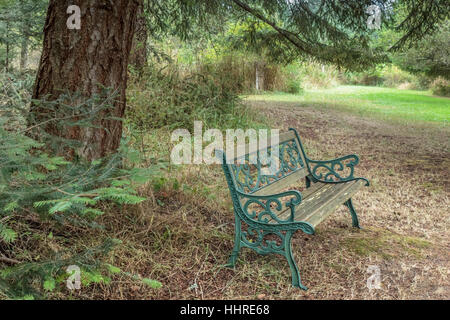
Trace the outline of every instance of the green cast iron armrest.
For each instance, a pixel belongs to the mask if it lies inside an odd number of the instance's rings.
[[[354,172],[354,168],[359,162],[358,156],[353,154],[331,160],[313,160],[308,158],[302,144],[300,137],[298,133],[294,128],[288,129],[293,132],[297,138],[302,153],[307,163],[307,167],[308,171],[311,175],[315,181],[326,183],[340,183],[357,180],[362,180],[366,182],[366,186],[369,186],[369,182],[367,179],[353,176]],[[342,174],[346,167],[350,169],[350,172],[344,176]],[[328,172],[322,173],[317,172],[320,168],[328,170]],[[346,164],[342,163],[347,160],[351,160]],[[338,173],[342,171],[341,175]]]
[[[366,182],[366,186],[368,186],[369,182],[367,179],[359,177],[354,177],[354,168],[359,162],[359,156],[352,154],[346,156],[330,160],[313,160],[306,157],[308,164],[308,168],[310,173],[316,181],[327,183],[340,183],[357,180],[362,180]],[[345,168],[349,168],[349,172],[344,173]],[[317,172],[324,169],[327,171],[325,172]]]
[[[248,199],[243,203],[242,208],[245,214],[252,219],[257,219],[258,222],[269,223],[270,218],[280,223],[293,222],[294,220],[295,207],[301,203],[302,197],[300,192],[295,190],[291,190],[277,194],[260,196],[244,193],[237,190],[236,191],[240,197]],[[285,208],[290,208],[291,213],[288,220],[280,220],[276,212],[280,213],[283,209],[283,203],[285,204]],[[254,211],[249,212],[249,206],[254,204],[263,210],[259,212]],[[288,200],[284,201],[279,198],[288,197],[293,197]],[[276,205],[273,207],[270,205]]]

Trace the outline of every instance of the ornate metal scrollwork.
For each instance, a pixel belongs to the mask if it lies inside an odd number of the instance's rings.
[[[309,170],[314,179],[321,182],[326,183],[339,183],[358,180],[362,180],[366,182],[366,186],[369,186],[370,182],[366,179],[361,177],[354,177],[354,168],[359,162],[359,158],[355,155],[350,155],[336,159],[325,161],[320,161],[308,159],[307,158]],[[346,163],[344,162],[350,160]]]
[[[242,208],[245,214],[250,218],[259,222],[268,223],[272,220],[277,223],[292,222],[294,217],[295,207],[301,203],[302,198],[300,192],[294,190],[292,191],[288,191],[278,194],[267,196],[258,196],[246,194],[238,191],[237,192],[242,200],[243,204]],[[290,214],[287,219],[283,220],[279,218],[279,214],[286,209],[290,209]],[[292,197],[288,200],[280,200],[287,197]],[[250,206],[259,210],[251,210]]]
[[[328,183],[342,182],[355,180],[360,179],[368,181],[363,178],[354,178],[354,168],[359,162],[359,158],[355,155],[350,155],[332,160],[320,161],[307,159],[310,169],[311,173],[316,180]]]
[[[295,206],[299,205],[302,199],[300,192],[293,190],[275,195],[265,196],[257,196],[239,191],[232,174],[232,165],[228,165],[226,161],[226,155],[222,152],[223,161],[222,164],[226,179],[228,184],[236,216],[251,227],[256,229],[261,228],[269,232],[288,231],[292,231],[301,230],[308,234],[314,234],[315,230],[309,223],[303,222],[292,222]],[[281,211],[283,208],[280,198],[286,197],[288,196],[292,196],[292,198],[284,202],[285,206],[291,209],[291,214],[288,220],[280,220],[275,211]],[[248,211],[250,204],[255,203],[256,205],[260,205],[263,210],[258,213]],[[246,205],[244,202],[245,210],[241,202],[242,198],[254,201]],[[267,223],[268,219],[267,215],[279,223]],[[272,208],[270,204],[274,204],[276,208]],[[261,220],[257,220],[261,215]]]
[[[304,167],[299,147],[295,139],[293,138],[274,147],[268,147],[265,151],[263,155],[261,151],[248,154],[240,158],[236,159],[236,163],[231,164],[232,173],[236,182],[236,186],[239,191],[247,193],[252,193]]]
[[[366,182],[366,187],[370,184],[367,179],[359,177],[354,177],[354,167],[359,163],[359,159],[357,155],[348,155],[337,159],[321,161],[308,158],[303,147],[299,136],[296,130],[292,128],[288,129],[293,131],[299,142],[300,149],[307,163],[307,167],[310,174],[311,174],[315,181],[319,181],[325,183],[339,183],[357,180],[362,180]],[[323,170],[326,172],[318,172]]]
[[[261,254],[276,253],[280,254],[284,254],[285,250],[285,245],[284,247],[285,239],[285,234],[280,231],[268,231],[261,229],[250,227],[248,227],[247,231],[242,232],[241,240],[245,246],[252,249]],[[270,235],[277,240],[272,240],[268,238]]]

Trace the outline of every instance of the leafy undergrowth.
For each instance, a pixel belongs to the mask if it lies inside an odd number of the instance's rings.
[[[28,113],[29,82],[17,78],[0,75],[0,179],[0,298],[31,299],[58,296],[71,272],[81,272],[81,283],[87,286],[93,283],[109,283],[111,274],[122,274],[134,281],[144,283],[153,288],[160,287],[159,282],[130,273],[104,261],[113,250],[121,244],[121,240],[112,238],[106,233],[94,240],[83,236],[90,231],[100,230],[103,226],[96,219],[114,206],[134,205],[146,200],[137,193],[138,187],[159,176],[162,164],[154,163],[143,168],[138,166],[140,154],[124,140],[118,153],[93,161],[82,160],[69,156],[67,150],[79,147],[79,142],[48,135],[43,128],[45,123],[57,122],[59,126],[95,126],[97,117],[111,107],[109,102],[112,95],[107,94],[89,99],[80,99],[75,108],[63,102],[81,97],[77,95],[62,95],[54,101],[33,101],[41,107],[42,113]],[[26,127],[26,120],[40,115],[48,116],[34,125]],[[77,239],[90,243],[76,246]]]
[[[49,295],[49,298],[92,299],[379,299],[450,299],[448,248],[450,244],[448,233],[449,179],[449,130],[440,126],[420,122],[404,125],[353,114],[324,106],[320,109],[302,105],[300,109],[294,103],[254,101],[250,103],[252,109],[272,120],[273,127],[285,130],[290,127],[297,128],[311,158],[327,158],[356,152],[362,158],[356,173],[371,179],[371,187],[362,190],[353,198],[364,230],[351,229],[351,219],[345,207],[339,209],[328,219],[320,225],[316,236],[309,236],[298,232],[293,242],[293,251],[299,265],[303,283],[310,288],[306,292],[291,287],[290,271],[285,259],[276,255],[262,256],[243,248],[235,270],[224,267],[233,246],[234,225],[231,202],[223,173],[219,165],[169,166],[165,175],[139,188],[139,195],[148,199],[136,205],[103,205],[102,209],[105,213],[96,222],[104,227],[96,230],[74,228],[69,241],[65,233],[58,233],[49,226],[40,233],[39,248],[32,248],[39,242],[23,243],[24,248],[36,252],[57,251],[70,241],[71,247],[81,250],[97,246],[100,239],[109,238],[119,239],[122,243],[104,260],[107,264],[124,271],[108,275],[108,281],[91,281],[89,286],[82,285],[81,290],[69,291],[59,284],[61,290]],[[126,133],[141,150],[147,162],[141,163],[142,167],[150,165],[155,157],[168,160],[172,146],[169,129],[151,130],[143,136],[130,132]],[[381,289],[368,290],[369,266],[379,266],[381,274]],[[163,285],[157,291],[130,276],[157,280]]]
[[[357,116],[331,109],[319,110],[309,107],[296,108],[291,104],[276,102],[253,102],[251,106],[275,121],[273,126],[283,129],[294,127],[298,129],[312,158],[327,158],[354,152],[361,156],[361,163],[357,172],[371,180],[372,185],[358,193],[354,199],[364,230],[351,229],[351,219],[345,208],[338,209],[331,217],[319,226],[317,235],[311,237],[297,232],[293,244],[295,256],[299,262],[303,283],[310,288],[307,292],[292,288],[288,264],[281,256],[261,256],[247,249],[243,249],[235,270],[224,267],[233,246],[233,220],[232,207],[221,168],[216,165],[169,167],[166,175],[140,191],[149,199],[137,206],[114,207],[98,221],[106,228],[77,240],[80,247],[89,245],[86,238],[93,242],[104,233],[121,240],[123,244],[114,251],[109,263],[129,272],[160,281],[163,286],[158,290],[153,290],[120,274],[114,276],[109,284],[96,284],[71,293],[71,298],[94,299],[376,299],[450,298],[449,282],[448,229],[447,209],[449,204],[448,193],[448,144],[450,131],[429,124],[403,125]],[[168,158],[171,146],[169,130],[156,130],[145,136],[142,142],[145,146],[153,146],[150,158],[154,152]],[[381,289],[368,290],[369,266],[379,266],[381,274]]]

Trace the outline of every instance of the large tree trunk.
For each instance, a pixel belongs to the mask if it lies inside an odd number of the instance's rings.
[[[54,125],[48,125],[44,128],[49,134],[80,141],[82,146],[74,152],[78,155],[89,160],[96,159],[116,151],[119,145],[122,133],[122,121],[107,118],[115,117],[122,118],[124,114],[126,105],[127,67],[135,25],[135,20],[138,4],[138,0],[117,0],[113,1],[97,0],[50,0],[44,31],[44,37],[43,50],[38,71],[33,94],[33,99],[40,99],[48,96],[52,99],[56,99],[63,93],[80,93],[83,97],[88,98],[100,93],[103,87],[111,88],[117,95],[112,110],[107,114],[102,114],[102,120],[97,123],[101,128],[66,127],[61,130]],[[69,29],[66,23],[70,15],[66,13],[69,5],[78,5],[81,10],[81,29]],[[31,105],[31,111],[39,123],[41,111],[40,105]]]
[[[146,18],[144,14],[144,0],[139,0],[139,5],[137,13],[136,21],[135,30],[130,57],[130,64],[134,66],[137,71],[141,72],[147,64],[148,54],[147,48],[148,34],[147,23]]]

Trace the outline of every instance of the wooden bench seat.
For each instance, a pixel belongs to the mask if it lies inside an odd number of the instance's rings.
[[[248,247],[261,254],[275,253],[285,256],[291,269],[293,286],[306,290],[306,287],[302,285],[298,268],[292,254],[291,240],[294,233],[299,230],[314,235],[316,226],[324,220],[340,205],[345,204],[349,209],[354,227],[359,227],[359,221],[350,198],[363,186],[369,186],[369,181],[364,178],[354,177],[354,168],[359,162],[359,158],[354,154],[331,160],[311,160],[306,154],[298,134],[293,128],[265,147],[252,152],[248,151],[244,156],[229,162],[224,152],[219,152],[233,203],[235,216],[235,243],[228,265],[234,268],[241,247]],[[270,155],[270,168],[264,160],[263,154]],[[301,192],[297,190],[303,180],[307,187]],[[247,145],[244,150],[252,150],[251,145]]]
[[[294,221],[302,221],[310,223],[314,228],[337,208],[351,198],[365,183],[361,179],[340,184],[335,184],[315,183],[314,188],[312,187],[306,191],[302,192],[303,198],[300,204],[296,207]],[[289,208],[287,208],[278,215],[280,220],[284,220],[288,218],[290,214]],[[273,219],[268,223],[276,223]]]

